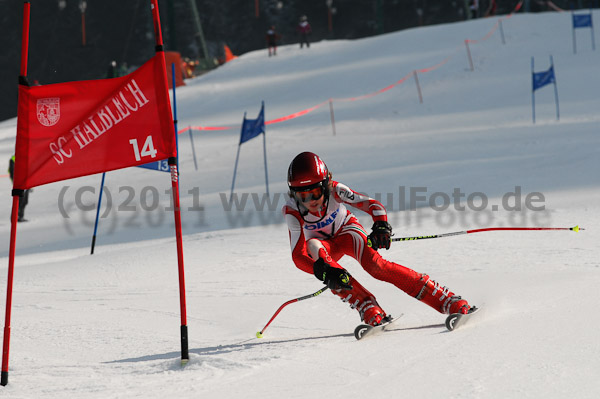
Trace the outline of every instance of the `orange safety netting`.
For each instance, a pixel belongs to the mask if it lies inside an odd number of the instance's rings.
[[[364,100],[386,92],[403,83],[416,73],[424,73],[431,72],[439,68],[448,62],[456,54],[451,54],[439,63],[429,67],[414,70],[396,82],[383,88],[371,93],[355,97],[343,98],[331,98],[316,105],[306,109],[281,117],[267,121],[265,121],[265,125],[269,125],[286,121],[300,117],[310,113],[329,103],[334,101],[339,102],[347,102]],[[506,16],[498,19],[490,31],[482,38],[477,40],[473,39],[466,39],[466,42],[476,44],[489,39],[495,32],[498,28],[501,20],[510,18],[522,8],[523,1],[520,1],[512,12]],[[209,131],[220,131],[238,128],[242,125],[221,126],[195,126],[182,129],[177,133],[183,133],[190,130]],[[227,52],[228,48],[225,46]]]

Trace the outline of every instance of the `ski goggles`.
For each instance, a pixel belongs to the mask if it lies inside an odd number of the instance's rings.
[[[324,194],[324,189],[322,185],[319,186],[302,190],[292,189],[292,193],[297,200],[304,203],[320,199]]]

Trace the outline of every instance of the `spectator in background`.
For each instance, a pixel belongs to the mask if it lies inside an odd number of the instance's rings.
[[[497,0],[491,0],[489,6],[484,15],[486,17],[490,17],[495,15],[497,6],[496,1]]]
[[[307,16],[303,15],[305,16],[302,16],[299,23],[297,27],[297,32],[299,33],[300,37],[300,48],[302,48],[305,43],[308,49],[310,46],[309,40],[308,37],[312,31],[311,27],[307,20]]]
[[[480,0],[470,0],[469,11],[470,9],[470,18],[473,19],[477,18],[478,17],[479,1]]]
[[[117,63],[114,59],[109,65],[106,78],[114,78],[118,76],[117,67]]]
[[[197,65],[197,61],[191,60],[188,56],[183,59],[182,67],[184,72],[184,79],[189,79],[194,77],[195,75],[195,69]]]
[[[122,62],[117,72],[117,76],[124,76],[128,74],[129,68],[126,62]]]
[[[416,10],[416,12],[418,20],[418,25],[421,26],[423,25],[423,17],[424,11],[423,13],[423,8],[419,7],[417,7]]]
[[[280,39],[280,35],[276,32],[275,26],[272,26],[267,30],[266,35],[266,40],[268,49],[268,53],[269,57],[273,55],[276,55],[277,47],[277,43]]]

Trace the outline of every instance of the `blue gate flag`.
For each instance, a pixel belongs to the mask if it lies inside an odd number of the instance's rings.
[[[244,115],[240,139],[234,169],[234,171],[231,189],[230,204],[233,198],[233,194],[241,146],[244,142],[248,141],[262,133],[263,135],[264,160],[265,168],[266,194],[269,196],[267,163],[266,140],[264,113],[264,102],[263,100],[260,112],[257,119],[246,119],[246,113]]]
[[[587,14],[579,15],[573,14],[573,28],[592,27],[592,14]]]
[[[534,57],[532,57],[531,65],[532,79],[532,119],[535,124],[535,90],[552,83],[554,86],[555,97],[556,107],[556,116],[558,121],[560,118],[558,93],[555,73],[554,72],[554,67],[553,58],[550,54],[550,66],[548,70],[543,72],[534,73]]]
[[[248,119],[244,118],[242,126],[240,140],[240,144],[250,140],[257,136],[261,133],[265,133],[264,108],[264,101],[257,119]]]
[[[572,11],[572,22],[573,50],[575,55],[577,53],[576,44],[576,36],[575,32],[576,28],[583,28],[590,27],[592,48],[594,51],[595,49],[594,30],[593,25],[592,16],[592,12],[591,8],[589,14],[576,14]]]
[[[534,91],[544,86],[555,82],[555,76],[553,66],[551,66],[548,70],[543,72],[533,73],[533,91]]]
[[[141,165],[138,165],[138,167],[165,172],[170,173],[170,169],[167,158],[166,159],[158,161],[149,163]]]

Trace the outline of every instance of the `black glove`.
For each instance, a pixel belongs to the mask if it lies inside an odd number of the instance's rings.
[[[372,232],[367,238],[369,246],[375,249],[385,248],[387,250],[390,248],[392,231],[392,227],[388,222],[384,221],[375,221],[372,228]]]
[[[316,278],[324,282],[331,290],[342,289],[352,289],[352,285],[350,283],[350,276],[345,269],[331,266],[320,257],[313,265],[313,271]]]

